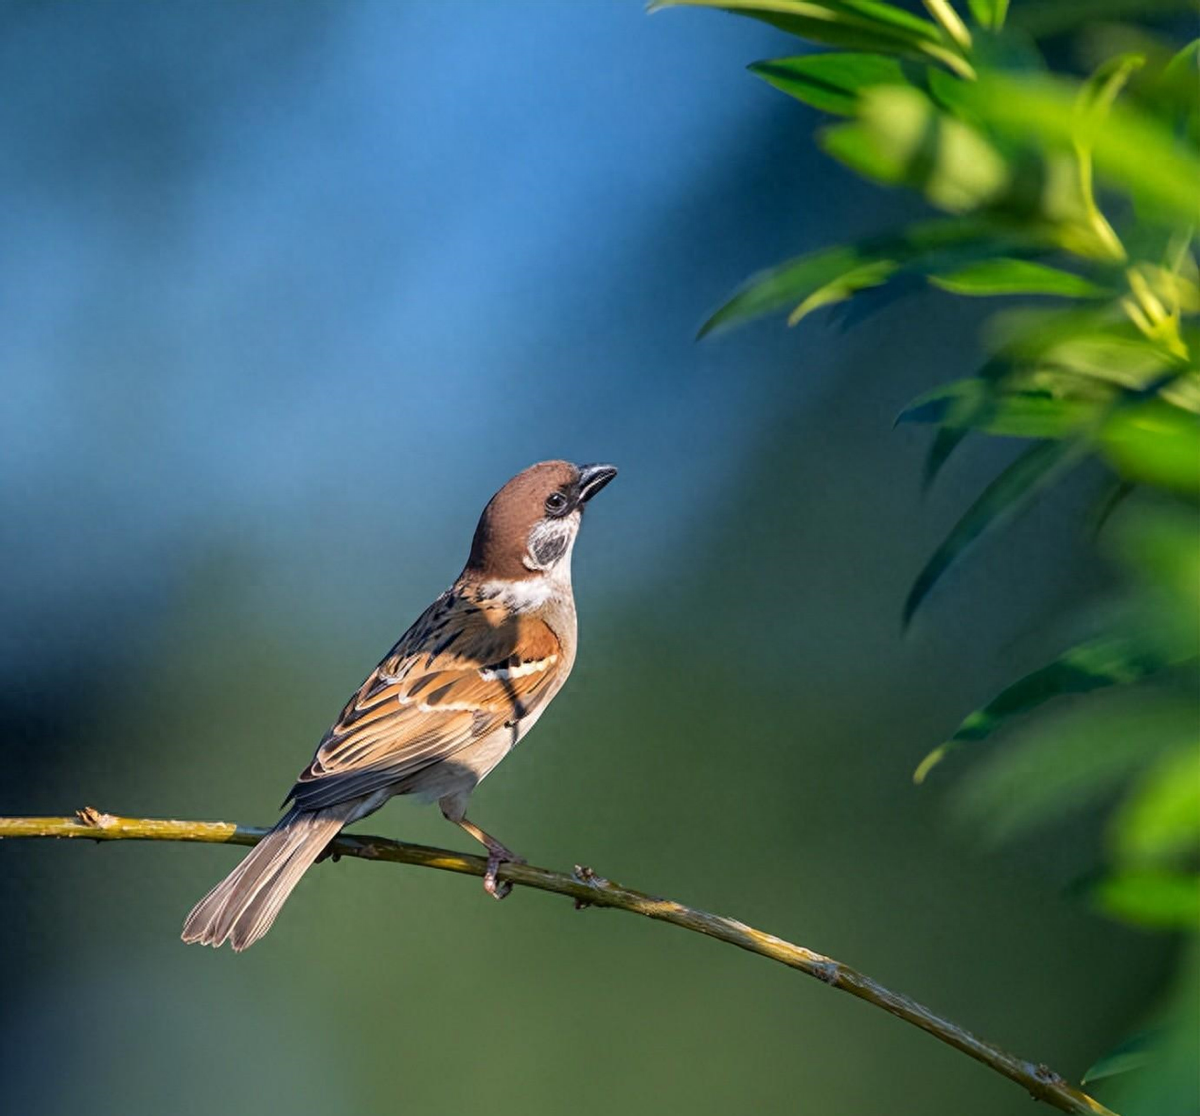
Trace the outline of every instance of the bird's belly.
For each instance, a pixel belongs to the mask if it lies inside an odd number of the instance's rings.
[[[537,717],[532,715],[513,727],[499,729],[467,745],[452,755],[407,779],[398,793],[412,794],[426,802],[457,794],[468,794],[512,749]]]

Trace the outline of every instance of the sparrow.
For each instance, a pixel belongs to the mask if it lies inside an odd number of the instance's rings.
[[[466,565],[455,582],[420,615],[347,703],[285,799],[291,808],[235,869],[192,909],[183,927],[183,941],[245,950],[267,932],[291,891],[342,828],[378,810],[391,796],[411,794],[426,802],[436,800],[444,816],[487,848],[484,890],[500,900],[512,886],[497,879],[501,863],[524,861],[465,816],[471,792],[531,729],[568,678],[576,657],[577,625],[571,578],[571,556],[586,504],[617,475],[617,468],[607,464],[576,465],[557,460],[537,463],[510,479],[490,500],[479,519]]]

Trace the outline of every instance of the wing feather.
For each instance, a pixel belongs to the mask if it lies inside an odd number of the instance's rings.
[[[321,808],[382,789],[445,759],[495,729],[521,721],[553,694],[563,652],[555,634],[541,618],[513,613],[495,603],[472,601],[450,590],[419,618],[360,688],[325,735],[308,767],[301,773],[288,798],[304,809]]]

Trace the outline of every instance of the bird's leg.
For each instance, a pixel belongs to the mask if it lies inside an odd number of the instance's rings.
[[[511,882],[498,880],[498,870],[502,863],[525,863],[524,859],[510,850],[499,841],[471,822],[465,816],[454,817],[452,813],[443,810],[445,816],[486,847],[488,854],[487,865],[484,877],[484,890],[497,899],[503,899],[512,891]]]

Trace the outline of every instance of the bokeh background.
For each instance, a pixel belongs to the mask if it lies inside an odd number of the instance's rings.
[[[735,916],[852,963],[998,1042],[1075,1078],[1154,1003],[1171,958],[1167,940],[1098,921],[1071,892],[1096,861],[1094,826],[1076,826],[1053,841],[995,851],[947,810],[949,776],[914,789],[911,769],[971,709],[1042,659],[1111,574],[1075,546],[1084,475],[948,580],[906,638],[898,614],[912,576],[1004,453],[975,445],[922,500],[917,474],[927,435],[889,427],[914,393],[973,367],[976,321],[958,299],[915,291],[860,320],[817,316],[790,334],[775,321],[697,345],[695,328],[745,275],[790,253],[887,228],[909,212],[814,152],[811,115],[742,72],[743,63],[796,47],[762,26],[704,12],[645,15],[638,1],[81,4],[9,2],[0,7],[0,503],[6,588],[0,598],[1,814],[60,814],[88,804],[113,812],[265,823],[330,720],[381,653],[460,568],[479,508],[508,475],[542,457],[616,461],[622,476],[593,506],[575,558],[582,650],[571,684],[525,744],[477,793],[476,819],[540,865],[589,864],[611,878]],[[313,869],[264,943],[240,957],[180,945],[183,914],[243,853],[215,846],[6,843],[0,852],[0,1103],[14,1113],[498,1113],[1025,1113],[1031,1102],[1009,1083],[891,1017],[760,959],[666,927],[529,892],[495,904],[471,879],[350,861]],[[428,843],[470,845],[434,811],[396,803],[359,828]]]

